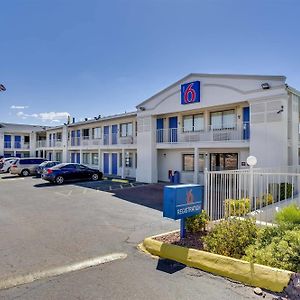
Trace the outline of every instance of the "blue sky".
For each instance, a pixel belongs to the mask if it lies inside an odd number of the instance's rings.
[[[107,115],[134,110],[136,105],[190,72],[208,73],[229,73],[286,75],[289,84],[300,90],[300,27],[299,23],[300,1],[294,0],[254,0],[250,1],[234,0],[114,0],[107,1],[85,0],[7,0],[1,1],[0,14],[0,82],[6,86],[7,91],[0,94],[0,121],[26,123],[55,125],[66,121],[66,113],[79,119],[99,115]]]

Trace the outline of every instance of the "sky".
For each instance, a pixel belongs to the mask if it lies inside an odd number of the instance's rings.
[[[190,73],[207,73],[286,75],[288,84],[300,90],[300,25],[299,21],[300,1],[296,0],[106,0],[2,0],[0,7],[0,83],[4,84],[7,90],[0,93],[0,122],[7,122],[48,125],[59,125],[66,121],[68,115],[80,120],[100,115],[104,116],[133,111],[136,105],[183,77]]]

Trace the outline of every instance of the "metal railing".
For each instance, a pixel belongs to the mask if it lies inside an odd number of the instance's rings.
[[[4,148],[7,149],[30,149],[30,143],[27,143],[15,141],[13,142],[4,142]]]
[[[287,205],[292,203],[296,203],[300,204],[300,197],[299,193],[300,185],[300,173],[274,173],[262,172],[257,169],[253,169],[253,171],[248,170],[226,171],[205,171],[205,208],[211,220],[217,220],[232,217],[241,217],[245,218],[254,217],[259,222],[263,224],[271,223],[272,225],[275,221],[275,215],[278,210]]]
[[[221,126],[211,125],[205,130],[198,130],[182,128],[158,129],[156,132],[156,139],[157,143],[187,143],[205,141],[245,141],[249,140],[250,136],[250,131],[249,122],[244,122],[246,123],[225,126]]]
[[[45,141],[47,140],[40,140],[36,142],[36,146],[37,148],[41,148],[46,147],[47,142]]]
[[[136,142],[136,137],[130,136],[123,137],[119,137],[118,134],[105,134],[104,133],[103,138],[92,138],[88,137],[76,138],[72,138],[68,140],[68,146],[72,147],[73,146],[90,146],[109,145],[121,145],[127,144],[125,145],[131,144],[135,144]]]

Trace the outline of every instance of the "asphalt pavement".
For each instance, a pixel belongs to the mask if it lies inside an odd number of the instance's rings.
[[[97,257],[104,257],[118,253],[123,253],[125,258],[110,261],[87,268],[64,272],[51,276],[46,276],[38,280],[11,288],[0,290],[0,299],[152,299],[260,299],[253,293],[254,289],[171,261],[154,258],[139,251],[136,246],[146,237],[179,228],[179,223],[171,220],[163,219],[161,210],[163,185],[144,185],[140,184],[125,186],[104,191],[109,182],[85,183],[72,183],[61,186],[56,186],[33,177],[25,178],[4,175],[0,175],[0,282],[30,274],[50,274],[49,270],[60,269]],[[265,299],[272,299],[272,294],[267,294]]]

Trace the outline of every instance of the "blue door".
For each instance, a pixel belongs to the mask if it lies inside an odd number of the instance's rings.
[[[71,163],[75,163],[75,153],[71,153]]]
[[[244,140],[248,140],[250,137],[250,108],[248,107],[244,107],[243,110],[243,138]]]
[[[52,134],[49,134],[49,147],[53,146],[52,145]]]
[[[80,153],[76,153],[76,161],[77,163],[81,163],[80,160]]]
[[[159,118],[158,120],[157,118],[157,130],[156,137],[157,143],[159,143],[163,142],[163,135],[164,137],[163,132],[164,134],[163,126],[164,128],[163,124],[164,126],[163,122],[163,118]]]
[[[16,157],[21,158],[22,157],[21,153],[16,153]]]
[[[178,141],[177,134],[178,126],[177,117],[178,116],[169,118],[169,142],[173,143]]]
[[[75,144],[75,131],[71,131],[71,146],[74,146]]]
[[[11,135],[4,135],[4,148],[11,148]]]
[[[53,146],[55,146],[56,142],[56,135],[57,134],[53,133]]]
[[[19,148],[17,149],[21,148],[21,136],[15,136],[14,139],[15,148]]]
[[[103,136],[104,141],[104,145],[108,145],[109,143],[109,126],[104,126],[104,138]]]
[[[109,172],[109,153],[104,153],[103,156],[103,170],[104,174],[108,174]]]
[[[77,144],[75,144],[79,146],[80,144],[80,130],[77,130],[76,135],[77,139],[75,140],[77,140]]]
[[[112,153],[112,173],[113,175],[117,175],[118,171],[117,158],[118,154],[117,156],[117,153]]]
[[[52,152],[49,152],[48,157],[49,155],[49,159],[51,162],[52,158]]]
[[[118,125],[112,125],[112,144],[117,144],[117,139]]]

